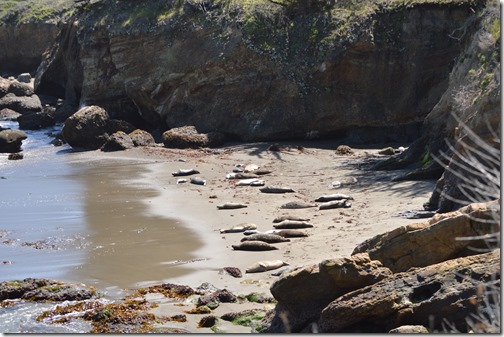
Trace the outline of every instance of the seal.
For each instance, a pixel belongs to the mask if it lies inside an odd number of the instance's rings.
[[[289,264],[281,260],[270,260],[268,261],[260,261],[253,264],[247,268],[245,272],[248,273],[252,273],[263,272],[280,268]]]
[[[257,228],[258,227],[254,224],[250,223],[243,223],[238,225],[237,225],[227,229],[220,229],[220,233],[235,233],[244,232],[248,230],[256,230]]]
[[[295,229],[284,229],[276,232],[275,234],[281,236],[285,238],[291,238],[304,237],[308,237],[308,234],[305,232],[300,231]]]
[[[276,194],[285,193],[291,193],[295,192],[292,188],[288,187],[273,186],[270,186],[262,188],[259,190],[263,193],[278,193]]]
[[[236,186],[262,186],[265,184],[264,180],[260,180],[256,178],[250,178],[252,179],[247,179],[239,180],[236,184]]]
[[[177,179],[177,184],[180,184],[188,182],[188,180],[186,179]]]
[[[311,224],[305,221],[304,221],[285,220],[281,222],[274,225],[273,226],[274,228],[279,229],[292,229],[307,228],[311,228],[315,227]]]
[[[180,169],[176,172],[172,172],[172,175],[175,176],[186,176],[194,174],[199,174],[200,172],[196,170],[191,168],[192,169]]]
[[[294,215],[283,215],[278,217],[273,220],[273,223],[277,223],[281,222],[285,220],[306,221],[308,221],[311,219]]]
[[[194,177],[190,179],[190,183],[198,185],[204,185],[202,186],[206,185],[206,180],[203,179],[199,177]]]
[[[256,170],[253,172],[257,175],[266,175],[272,173],[273,171],[266,168],[260,168]]]
[[[258,175],[251,173],[230,173],[226,175],[226,179],[245,179],[258,178]]]
[[[258,233],[257,234],[253,234],[249,236],[245,237],[241,239],[241,242],[250,241],[260,241],[268,243],[290,242],[290,239],[274,234]]]
[[[301,201],[292,201],[294,202],[289,202],[280,206],[280,208],[285,209],[299,209],[304,208],[317,207],[317,205],[316,204],[308,203]]]
[[[319,205],[319,210],[324,210],[338,208],[349,208],[353,205],[345,199],[346,200],[336,200],[323,203]]]
[[[336,193],[337,194],[325,195],[321,196],[314,201],[317,202],[327,202],[337,200],[344,200],[342,199],[350,200],[354,200],[354,198],[350,196],[344,194]]]
[[[244,170],[245,173],[250,173],[255,171],[259,169],[259,166],[255,164],[249,164],[245,166],[243,170]]]
[[[278,248],[267,243],[262,241],[245,241],[240,244],[236,245],[231,245],[234,250],[257,251],[279,250],[278,249]]]
[[[225,209],[236,209],[248,207],[247,205],[242,203],[226,202],[226,203],[219,205],[217,205],[217,208],[222,210]]]

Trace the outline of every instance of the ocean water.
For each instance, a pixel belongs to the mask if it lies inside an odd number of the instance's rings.
[[[192,273],[190,265],[165,262],[170,261],[186,261],[196,258],[195,252],[202,246],[201,238],[178,220],[151,214],[148,209],[148,199],[156,196],[158,191],[140,183],[137,178],[148,169],[149,162],[140,160],[98,159],[87,153],[75,152],[67,145],[56,147],[50,143],[60,126],[50,129],[27,131],[28,139],[23,142],[23,160],[7,160],[8,154],[0,154],[0,281],[30,278],[46,278],[93,285],[110,298],[118,298],[124,294],[124,289],[132,289],[146,284],[159,283],[167,279]],[[34,322],[33,316],[46,305],[38,304],[26,304],[20,307],[0,309],[0,332],[72,332],[85,331],[85,326],[70,327],[63,331]],[[17,128],[17,122],[0,122],[1,127]]]

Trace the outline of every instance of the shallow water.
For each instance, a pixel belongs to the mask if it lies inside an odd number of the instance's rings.
[[[7,154],[0,154],[0,251],[0,281],[33,277],[40,277],[91,284],[113,296],[123,288],[132,288],[162,281],[166,279],[191,273],[190,265],[182,263],[196,257],[194,252],[203,245],[199,237],[178,220],[154,216],[147,211],[149,198],[156,196],[156,190],[140,184],[137,179],[147,168],[148,162],[114,159],[92,160],[80,153],[72,152],[68,146],[58,147],[49,144],[48,130],[28,132],[29,136],[23,144],[24,159],[16,161],[7,160]],[[0,122],[0,126],[16,128],[17,122]]]

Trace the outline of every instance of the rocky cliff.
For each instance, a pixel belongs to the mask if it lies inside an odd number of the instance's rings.
[[[114,117],[135,120],[139,116],[150,125],[165,129],[193,124],[200,132],[218,131],[242,140],[259,140],[297,138],[317,136],[346,136],[355,142],[412,140],[419,135],[419,125],[439,100],[448,85],[448,76],[463,45],[463,39],[450,38],[461,26],[470,28],[480,1],[416,1],[407,4],[382,1],[341,1],[329,3],[318,1],[165,1],[103,1],[83,5],[62,30],[57,42],[38,70],[36,85],[39,93],[65,93],[65,97],[75,105],[100,105]]]

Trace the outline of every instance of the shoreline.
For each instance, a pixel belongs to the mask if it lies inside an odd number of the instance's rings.
[[[402,171],[368,171],[361,169],[367,160],[386,157],[377,155],[378,149],[354,149],[355,154],[350,156],[339,156],[328,146],[317,148],[310,145],[306,146],[292,146],[289,151],[276,152],[267,150],[268,144],[263,143],[228,146],[217,149],[196,150],[188,149],[181,150],[159,147],[130,149],[126,151],[99,154],[104,157],[132,158],[146,160],[148,169],[138,181],[150,188],[155,188],[160,194],[146,201],[153,215],[180,219],[184,225],[198,234],[206,244],[195,252],[196,258],[185,265],[194,271],[182,278],[168,278],[164,281],[197,287],[205,281],[231,291],[245,292],[249,289],[269,292],[269,287],[278,277],[272,276],[270,272],[246,274],[244,269],[260,260],[282,260],[288,263],[290,268],[318,263],[324,259],[349,256],[356,245],[371,237],[420,220],[401,217],[400,212],[422,209],[422,204],[427,201],[436,181],[410,181],[392,182],[391,178]],[[240,243],[243,233],[220,234],[219,229],[245,223],[255,223],[259,231],[273,230],[272,221],[277,215],[293,214],[310,218],[315,227],[304,230],[310,234],[304,238],[292,238],[290,242],[274,244],[278,250],[260,252],[234,251],[231,245]],[[292,187],[297,193],[277,194],[261,194],[258,187],[235,186],[236,180],[226,179],[226,174],[231,172],[235,164],[252,164],[271,169],[273,173],[260,177],[270,186],[279,185]],[[348,194],[355,199],[351,208],[320,211],[316,208],[285,210],[278,208],[284,203],[295,200],[314,201],[319,195],[341,193]],[[207,185],[176,184],[177,177],[171,175],[175,170],[193,168],[200,171],[199,176],[207,180]],[[217,210],[217,205],[228,201],[246,203],[249,207],[235,210]],[[332,181],[351,177],[357,178],[357,183],[336,189],[328,188]],[[218,272],[225,267],[239,267],[243,274],[243,278],[235,278]]]

